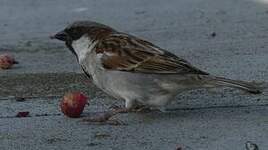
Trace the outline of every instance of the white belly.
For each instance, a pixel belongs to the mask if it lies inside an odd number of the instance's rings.
[[[131,100],[135,100],[147,105],[156,106],[161,106],[167,104],[170,100],[172,98],[176,95],[176,91],[177,85],[172,82],[167,83],[163,80],[163,76],[159,81],[154,75],[136,73],[132,73],[121,71],[105,71],[104,69],[95,67],[95,69],[89,71],[92,77],[94,83],[101,89],[109,95],[114,97],[118,99]],[[88,64],[88,68],[92,68],[92,65]]]

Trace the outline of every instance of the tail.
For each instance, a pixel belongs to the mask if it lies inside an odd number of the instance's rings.
[[[211,76],[207,76],[206,78],[206,82],[207,80],[208,84],[210,84],[218,86],[225,86],[229,87],[236,88],[249,92],[249,93],[258,94],[262,93],[261,89],[255,85],[255,84],[243,81],[228,79],[220,77]]]

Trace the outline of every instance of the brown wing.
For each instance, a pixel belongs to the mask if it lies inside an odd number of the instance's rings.
[[[137,38],[133,36],[128,35],[121,33],[112,34],[102,40],[96,47],[97,54],[102,53],[101,60],[104,68],[114,70],[127,71],[145,73],[171,74],[209,74],[194,67],[189,63],[185,60],[180,58],[175,55],[156,46],[151,43]]]

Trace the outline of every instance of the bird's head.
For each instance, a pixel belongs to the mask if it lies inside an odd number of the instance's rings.
[[[99,40],[105,36],[109,34],[115,30],[105,25],[98,23],[90,21],[76,21],[68,26],[63,30],[50,37],[52,39],[56,39],[62,41],[64,41],[67,47],[77,56],[80,50],[81,51],[83,48],[83,46],[88,46],[95,41]]]

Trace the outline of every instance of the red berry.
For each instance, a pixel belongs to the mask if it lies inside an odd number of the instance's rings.
[[[61,111],[67,116],[70,117],[75,118],[80,117],[81,113],[83,112],[84,108],[87,103],[87,98],[86,96],[79,92],[71,92],[73,93],[68,93],[64,95],[63,99],[60,104]]]
[[[0,56],[0,69],[10,69],[13,65],[19,63],[15,61],[14,57],[8,54],[3,54],[1,55]]]

